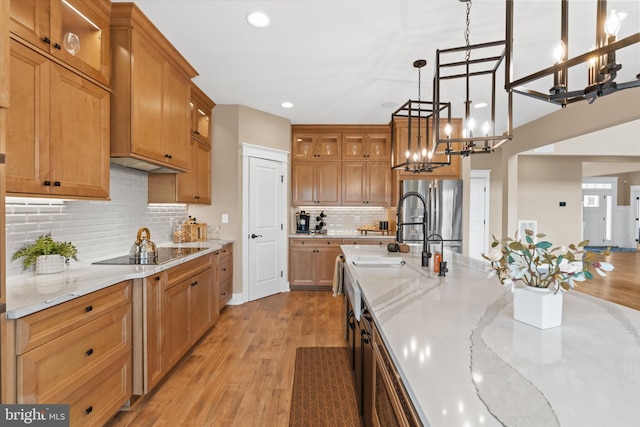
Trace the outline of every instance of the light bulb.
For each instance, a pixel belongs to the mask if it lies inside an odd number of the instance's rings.
[[[594,66],[595,66],[597,59],[597,58],[594,54],[589,60],[589,65],[593,67]],[[590,49],[588,50],[593,51],[596,49],[595,45],[591,45]]]
[[[563,41],[559,41],[558,43],[553,50],[553,58],[555,62],[555,63],[559,63],[563,61],[565,57],[565,55],[566,49],[564,44]]]
[[[611,9],[607,15],[607,18],[605,19],[604,28],[605,32],[610,36],[616,36],[621,26],[621,17],[619,13],[615,9]]]
[[[410,157],[410,151],[407,150],[405,154],[406,154],[405,156],[408,160]]]
[[[417,162],[419,158],[419,157],[418,153],[414,153],[413,158],[415,162]]]
[[[447,137],[450,137],[452,132],[452,129],[450,124],[448,122],[445,127],[445,132]]]
[[[430,162],[431,160],[433,155],[433,151],[430,151],[428,154],[428,158]]]
[[[475,120],[471,117],[469,117],[467,124],[467,126],[470,132],[472,132],[474,130],[475,126]]]
[[[489,122],[487,121],[485,121],[483,125],[483,132],[485,136],[487,136],[489,132],[490,128]]]
[[[422,150],[422,156],[423,158],[427,156],[427,150],[428,149],[424,148]]]

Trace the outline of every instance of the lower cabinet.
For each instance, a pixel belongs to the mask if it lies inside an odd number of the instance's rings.
[[[335,265],[337,256],[341,254],[340,246],[342,243],[342,239],[319,238],[291,238],[289,248],[289,280],[291,289],[330,289],[333,284]]]
[[[218,312],[229,302],[232,297],[233,285],[233,245],[231,242],[215,253],[214,252],[216,269],[216,281]]]
[[[16,368],[17,380],[16,401],[20,404],[70,404],[70,426],[104,425],[132,396],[132,281],[126,281],[16,320]]]

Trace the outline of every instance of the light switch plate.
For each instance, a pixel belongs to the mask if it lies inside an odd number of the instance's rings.
[[[228,214],[222,214],[222,223],[224,224],[228,223],[229,219]]]

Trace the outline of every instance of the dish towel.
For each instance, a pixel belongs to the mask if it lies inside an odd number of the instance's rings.
[[[343,283],[344,261],[344,255],[340,253],[336,258],[334,273],[333,286],[333,296],[337,296],[343,294]]]

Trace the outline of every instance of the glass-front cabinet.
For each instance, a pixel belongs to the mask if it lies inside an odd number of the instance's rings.
[[[10,31],[13,37],[47,53],[99,82],[109,86],[110,78],[110,61],[109,57],[110,43],[110,2],[106,0],[38,0],[34,1],[10,0]]]

